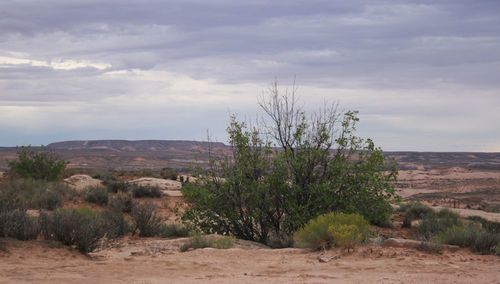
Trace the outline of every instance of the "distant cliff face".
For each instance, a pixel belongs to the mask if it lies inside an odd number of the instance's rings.
[[[52,143],[46,147],[61,155],[65,160],[70,161],[69,167],[77,168],[94,169],[132,170],[144,168],[159,169],[167,167],[181,169],[207,165],[209,148],[215,153],[230,152],[230,147],[221,143],[213,143],[194,141],[170,140],[139,140],[135,141],[121,140],[83,140],[79,141],[68,141]],[[451,167],[460,167],[464,168],[500,170],[500,153],[485,153],[419,152],[383,152],[386,157],[395,159],[398,163],[401,170],[442,168]],[[16,147],[0,147],[0,170],[7,169],[6,159],[16,159]],[[37,150],[38,147],[31,147]]]
[[[208,150],[209,144],[208,142],[189,141],[177,140],[138,140],[134,141],[124,140],[83,140],[79,141],[67,141],[52,143],[46,147],[58,151],[90,151],[94,150],[99,151],[130,152],[154,152],[177,151],[181,151]],[[223,148],[227,147],[222,143],[212,143],[210,147]]]

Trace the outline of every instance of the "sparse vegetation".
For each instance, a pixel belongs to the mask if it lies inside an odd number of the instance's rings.
[[[424,218],[426,215],[433,214],[434,212],[435,211],[431,208],[419,202],[412,202],[401,205],[398,209],[399,212],[405,212],[405,217],[403,223],[403,227],[411,228],[411,223],[413,220],[420,219]]]
[[[426,215],[424,219],[415,228],[415,232],[418,238],[425,241],[430,241],[436,236],[444,232],[450,228],[454,226],[462,225],[462,223],[459,219],[459,216],[447,209],[441,209],[438,213],[430,214]]]
[[[53,152],[46,150],[42,145],[39,151],[32,150],[30,146],[18,147],[17,153],[18,157],[17,160],[8,161],[9,173],[10,175],[15,177],[17,176],[22,178],[49,181],[56,181],[62,178],[65,169],[68,162],[61,159]]]
[[[93,203],[102,206],[104,206],[108,204],[109,196],[108,190],[105,188],[101,186],[95,186],[97,187],[93,187],[86,189],[87,190],[83,193],[84,195],[84,200],[90,203]]]
[[[474,242],[471,247],[475,252],[483,254],[495,254],[496,252],[496,247],[499,242],[500,242],[500,235],[488,232],[482,231],[481,232],[478,236]]]
[[[103,180],[103,185],[106,186],[109,191],[113,193],[122,192],[126,192],[130,191],[131,186],[128,182],[122,181],[114,181],[104,182]]]
[[[121,211],[113,210],[105,210],[101,213],[103,220],[103,226],[105,229],[105,236],[109,239],[115,239],[123,236],[130,232],[131,226],[127,221],[125,217]]]
[[[75,245],[78,250],[84,253],[92,251],[97,245],[99,240],[104,237],[111,239],[117,238],[122,236],[129,232],[130,226],[121,212],[109,210],[101,211],[95,211],[87,207],[83,207],[76,209],[60,209],[51,214],[41,213],[39,219],[41,226],[41,231],[45,239],[53,239],[61,242],[66,245]]]
[[[422,241],[416,248],[417,250],[426,252],[430,253],[441,254],[443,250],[442,246],[439,243]]]
[[[94,171],[91,175],[92,178],[101,180],[103,183],[103,185],[117,181],[117,179],[114,173],[109,171]]]
[[[179,175],[178,172],[170,168],[165,168],[161,170],[160,173],[161,178],[165,179],[176,180]]]
[[[210,236],[204,235],[198,233],[193,236],[190,241],[186,242],[185,244],[181,246],[180,251],[184,252],[190,249],[208,248],[227,249],[234,247],[234,242],[232,238],[228,237],[223,237],[215,238]]]
[[[11,237],[20,240],[27,240],[36,239],[40,232],[40,227],[37,218],[29,216],[24,210],[18,209],[13,210],[0,210],[0,237]]]
[[[132,209],[135,204],[135,203],[132,198],[131,194],[125,193],[121,194],[118,194],[113,197],[109,199],[108,204],[109,207],[113,210],[119,211],[125,213],[131,213]]]
[[[98,240],[102,238],[105,234],[104,223],[100,214],[87,208],[81,208],[79,209],[60,209],[50,215],[43,215],[42,220],[44,236],[61,242],[66,245],[75,245],[79,251],[86,253],[90,252],[97,246]]]
[[[500,223],[487,220],[479,216],[472,216],[468,218],[468,219],[481,224],[482,228],[488,232],[496,234],[500,234]]]
[[[496,246],[500,239],[500,235],[494,231],[496,229],[495,222],[490,222],[478,217],[469,218],[474,221],[462,221],[457,214],[448,209],[443,209],[438,212],[426,214],[421,222],[415,228],[415,232],[418,238],[425,241],[439,243],[443,243],[453,245],[457,245],[461,247],[469,247],[475,252],[483,254],[495,254]],[[481,221],[490,226],[483,226]]]
[[[156,186],[150,186],[136,185],[132,185],[132,193],[134,198],[150,197],[154,198],[158,198],[162,196],[163,194],[160,188]]]
[[[173,224],[162,224],[159,231],[158,236],[163,238],[180,237],[188,237],[191,232],[191,229],[184,225],[175,223]]]
[[[148,202],[144,204],[136,204],[132,209],[131,215],[134,222],[135,227],[132,231],[134,235],[138,231],[140,237],[150,237],[155,236],[159,234],[162,227],[161,219],[155,211],[156,207],[152,203]]]
[[[0,186],[0,200],[5,199],[16,204],[16,207],[53,210],[62,206],[65,198],[71,198],[76,194],[75,191],[65,184],[53,182],[48,182],[37,180],[23,180],[19,181],[12,181],[6,184]]]

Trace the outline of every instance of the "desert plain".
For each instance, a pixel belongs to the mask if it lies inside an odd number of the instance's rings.
[[[467,248],[443,249],[440,253],[423,251],[411,245],[392,245],[384,241],[390,239],[405,240],[414,238],[413,230],[402,227],[402,216],[396,212],[391,220],[392,228],[371,227],[374,237],[369,243],[357,247],[354,252],[346,252],[339,249],[320,251],[298,248],[272,249],[260,244],[242,240],[234,240],[234,247],[226,249],[202,248],[181,252],[180,247],[190,238],[141,238],[129,235],[114,241],[103,241],[97,249],[87,255],[78,252],[75,248],[64,246],[57,242],[40,239],[31,241],[19,241],[11,239],[2,239],[0,243],[0,283],[500,283],[500,257],[493,255],[480,255]],[[436,208],[449,208],[464,217],[479,216],[491,221],[500,222],[500,170],[497,165],[498,155],[486,162],[487,167],[473,166],[468,162],[443,163],[438,165],[428,162],[400,160],[401,166],[396,187],[404,202],[417,200]],[[183,201],[179,183],[147,177],[146,182],[162,182],[164,194],[161,198],[143,198],[141,202],[150,201],[156,204],[162,217],[170,221],[175,221],[176,217],[172,209]],[[121,157],[109,158],[117,160],[125,158],[148,164],[148,155],[128,151]],[[90,164],[94,154],[75,156],[71,161],[82,168]],[[194,159],[188,155],[183,161],[176,151],[169,154],[171,158],[183,165]],[[77,182],[96,182],[89,179],[78,180],[72,186],[79,186]],[[124,176],[125,180],[132,181],[133,177]],[[160,164],[156,158],[151,164]],[[69,150],[63,155],[72,155]],[[6,174],[1,181],[6,182]]]

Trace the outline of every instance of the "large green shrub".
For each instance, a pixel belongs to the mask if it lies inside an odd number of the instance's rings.
[[[316,218],[311,220],[295,233],[294,238],[296,244],[300,247],[305,247],[313,249],[327,248],[335,246],[340,246],[347,249],[354,248],[355,244],[365,241],[369,235],[369,224],[360,214],[329,213],[325,215],[321,215]]]
[[[293,97],[280,95],[276,86],[272,91],[269,101],[261,104],[269,118],[267,126],[250,128],[233,117],[227,131],[232,152],[228,157],[211,151],[210,168],[201,172],[199,179],[186,185],[182,191],[189,206],[182,217],[207,233],[231,234],[237,237],[269,244],[272,238],[285,240],[309,220],[323,214],[336,211],[361,214],[369,221],[375,224],[384,224],[393,210],[388,202],[396,197],[394,186],[397,174],[395,163],[386,161],[381,150],[370,140],[364,140],[354,135],[358,112],[348,111],[342,115],[334,108],[323,109],[318,113],[308,116],[299,108]]]
[[[68,162],[61,159],[53,152],[47,150],[42,146],[40,151],[33,150],[30,146],[23,146],[17,149],[18,160],[8,161],[9,171],[10,174],[24,178],[29,178],[37,180],[54,181],[61,179]]]

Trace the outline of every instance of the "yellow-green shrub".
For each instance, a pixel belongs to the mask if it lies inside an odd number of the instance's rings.
[[[369,224],[360,214],[330,213],[329,214],[321,215],[316,218],[309,221],[305,226],[295,233],[294,238],[295,243],[300,247],[305,247],[315,249],[327,248],[337,246],[352,245],[352,241],[356,241],[357,243],[365,241],[368,237],[369,231]],[[334,235],[341,240],[337,241]]]
[[[339,224],[337,225],[332,225],[328,228],[328,232],[333,240],[336,246],[342,247],[342,248],[347,250],[354,249],[355,245],[360,243],[362,239],[362,235],[359,229],[356,225],[349,225]]]

